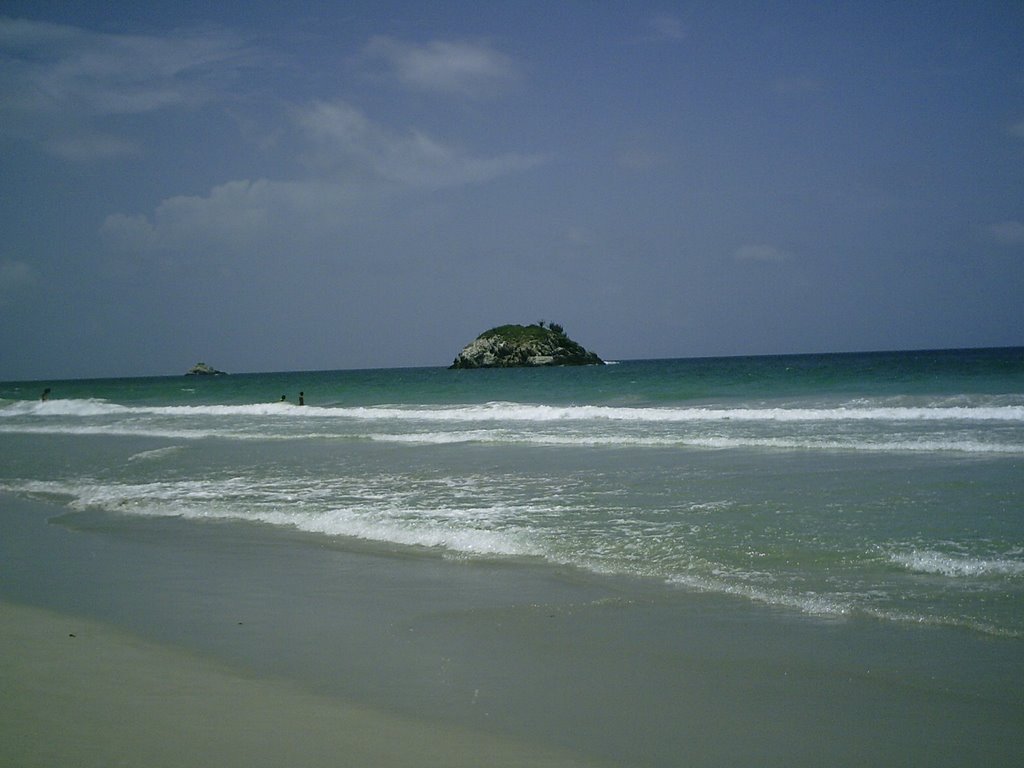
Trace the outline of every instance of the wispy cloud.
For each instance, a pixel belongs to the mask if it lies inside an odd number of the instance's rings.
[[[1014,246],[1024,245],[1024,223],[1014,220],[1007,220],[992,224],[986,228],[986,233],[989,238],[1003,245]]]
[[[1011,136],[1013,136],[1017,138],[1024,139],[1024,120],[1022,120],[1009,127],[1008,132]]]
[[[512,154],[480,157],[455,149],[414,130],[400,135],[368,119],[361,111],[342,101],[313,103],[295,111],[294,119],[310,149],[306,159],[315,178],[292,180],[237,180],[218,185],[206,195],[175,196],[162,201],[150,215],[112,214],[105,219],[100,232],[107,244],[121,252],[140,255],[163,254],[169,263],[190,260],[197,253],[218,254],[217,259],[246,258],[274,247],[289,250],[339,240],[337,233],[353,223],[366,220],[366,212],[393,192],[414,193],[482,182],[544,162],[540,156]]]
[[[687,35],[686,27],[678,17],[670,14],[659,14],[643,20],[640,38],[643,41],[655,42],[660,41],[679,41],[684,39]]]
[[[544,160],[539,155],[507,154],[485,157],[477,156],[445,144],[417,130],[398,133],[372,122],[359,110],[343,101],[319,101],[297,112],[297,122],[313,143],[315,149],[311,159],[321,172],[336,171],[367,174],[378,179],[411,187],[436,188],[483,182],[498,176],[536,166]]]
[[[231,181],[213,188],[208,195],[175,196],[162,201],[150,216],[118,213],[106,217],[100,232],[107,244],[121,252],[143,256],[158,253],[170,254],[172,258],[194,259],[193,254],[217,255],[217,259],[232,258],[241,254],[252,257],[271,246],[279,247],[284,243],[294,247],[300,240],[315,241],[333,227],[343,226],[358,197],[352,185],[310,181],[283,182],[262,179]]]
[[[38,281],[37,275],[31,266],[21,261],[15,260],[0,260],[0,305],[6,304],[25,289],[35,285]]]
[[[385,73],[406,87],[415,90],[462,96],[478,97],[490,94],[494,89],[514,82],[521,77],[521,68],[513,58],[496,50],[487,43],[477,42],[435,40],[422,44],[411,43],[384,36],[376,36],[369,41],[362,52],[365,60],[382,66]]]
[[[5,62],[0,72],[0,121],[0,130],[23,139],[38,140],[45,148],[62,156],[83,159],[136,152],[137,146],[96,129],[95,120],[105,117],[143,114],[174,107],[193,107],[215,97],[248,55],[246,44],[234,34],[216,31],[179,31],[163,36],[105,34],[72,26],[0,17],[0,54]]]

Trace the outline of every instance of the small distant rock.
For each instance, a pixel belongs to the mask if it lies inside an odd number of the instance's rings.
[[[202,376],[215,375],[226,375],[226,373],[210,366],[203,362],[199,362],[184,374],[186,375],[198,375]]]
[[[497,327],[483,333],[461,350],[450,367],[454,369],[507,367],[529,367],[583,365],[603,365],[604,361],[597,356],[566,336],[561,326],[555,324],[545,327],[542,323],[527,326],[509,325]]]

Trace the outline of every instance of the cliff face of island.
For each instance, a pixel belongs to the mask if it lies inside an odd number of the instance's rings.
[[[186,375],[208,376],[211,375],[226,375],[225,372],[216,369],[203,362],[199,362],[184,374]]]
[[[605,363],[597,356],[566,336],[560,325],[552,324],[546,327],[541,323],[527,326],[517,325],[505,325],[488,330],[462,349],[450,367],[454,369],[583,365],[601,365]]]

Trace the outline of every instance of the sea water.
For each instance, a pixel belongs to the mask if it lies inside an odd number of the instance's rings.
[[[463,568],[468,560],[555,567],[639,582],[666,592],[717,593],[799,615],[897,625],[941,625],[981,636],[1024,639],[1024,348],[648,361],[628,361],[597,367],[458,371],[436,368],[0,383],[0,491],[57,503],[74,514],[102,514],[108,527],[144,518],[177,518],[197,527],[227,519],[281,533],[304,531],[311,542],[416,551]]]

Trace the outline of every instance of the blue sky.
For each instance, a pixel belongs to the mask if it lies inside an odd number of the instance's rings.
[[[578,2],[58,2],[6,0],[0,7],[0,380],[178,374],[200,359],[233,372],[445,365],[480,331],[508,322],[552,321],[607,359],[1016,345],[1024,339],[1024,3]]]

